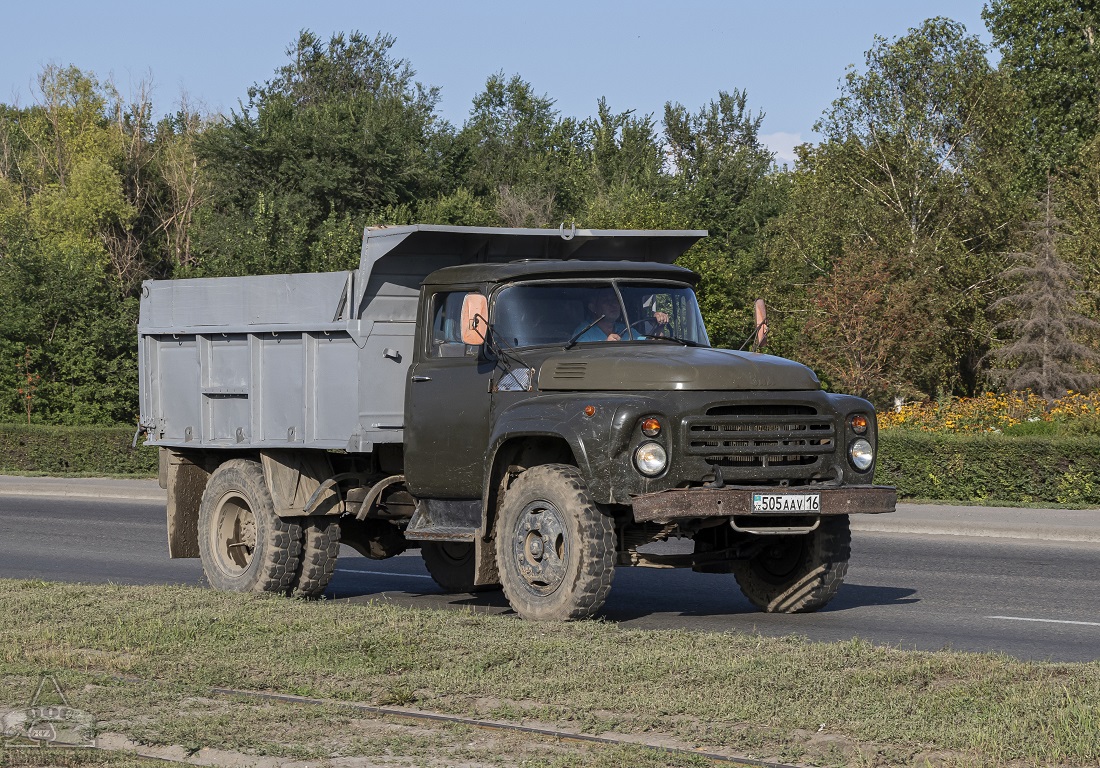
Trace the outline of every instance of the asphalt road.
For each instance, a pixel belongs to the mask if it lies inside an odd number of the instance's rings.
[[[1100,659],[1100,543],[856,531],[852,559],[845,585],[829,607],[815,614],[787,616],[758,613],[741,596],[731,576],[698,574],[683,570],[619,569],[601,617],[640,629],[682,628],[697,631],[754,631],[769,635],[800,634],[816,640],[843,640],[859,637],[875,643],[907,648],[1003,652],[1023,659],[1079,661]],[[167,558],[163,501],[0,495],[0,577],[131,584],[203,583],[199,561]],[[383,562],[365,559],[345,547],[328,595],[357,602],[384,600],[417,607],[459,607],[498,613],[510,612],[500,592],[444,596],[427,575],[416,550]]]

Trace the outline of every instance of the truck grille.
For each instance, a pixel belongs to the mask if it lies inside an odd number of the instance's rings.
[[[711,465],[743,469],[794,467],[811,467],[821,462],[821,457],[831,455],[835,448],[835,424],[830,416],[819,415],[813,406],[780,404],[776,405],[724,405],[710,408],[704,416],[685,418],[684,423],[684,450],[688,455],[701,456]]]

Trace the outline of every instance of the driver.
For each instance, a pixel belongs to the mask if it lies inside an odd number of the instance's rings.
[[[586,305],[591,317],[574,331],[578,332],[596,318],[601,318],[576,339],[580,342],[603,341],[621,341],[624,334],[634,338],[646,338],[632,330],[628,335],[626,325],[621,319],[622,312],[618,297],[614,290],[609,287],[597,289],[592,292]],[[652,319],[657,327],[665,326],[670,321],[668,312],[655,311]],[[655,297],[649,297],[645,304],[646,308],[652,310]]]
[[[625,325],[621,320],[621,308],[618,297],[611,287],[593,290],[586,304],[587,309],[592,317],[576,329],[577,333],[596,318],[601,318],[576,339],[580,342],[605,341],[620,341],[626,329]]]

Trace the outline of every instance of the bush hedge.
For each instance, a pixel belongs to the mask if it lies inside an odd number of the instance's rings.
[[[1058,437],[931,433],[893,429],[879,433],[880,454],[875,479],[876,483],[897,486],[901,498],[937,499],[971,502],[995,501],[1084,505],[1100,505],[1100,436]],[[157,449],[146,447],[130,448],[134,430],[129,427],[73,427],[0,425],[0,472],[17,473],[125,475],[157,475]]]
[[[973,502],[996,501],[1082,505],[1100,505],[1100,436],[1060,437],[933,433],[902,430],[886,430],[879,433],[879,457],[875,477],[875,483],[897,486],[900,498],[940,499]]]
[[[135,449],[131,448],[134,432],[134,427],[74,427],[0,424],[0,473],[40,473],[52,475],[79,474],[104,475],[133,475],[156,476],[158,461],[157,449],[140,445]]]

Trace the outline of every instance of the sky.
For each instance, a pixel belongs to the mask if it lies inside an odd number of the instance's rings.
[[[182,97],[211,111],[228,112],[247,100],[248,86],[270,79],[301,30],[309,29],[325,40],[334,32],[388,33],[397,39],[392,53],[409,61],[421,83],[441,87],[440,115],[459,127],[466,120],[472,100],[492,73],[517,74],[553,101],[562,114],[582,118],[595,114],[598,98],[606,96],[610,109],[662,116],[665,102],[678,102],[695,112],[723,91],[746,90],[751,111],[764,113],[761,134],[780,162],[790,161],[795,144],[816,139],[811,127],[835,98],[847,66],[860,66],[876,35],[891,39],[937,15],[956,20],[987,43],[991,42],[981,18],[982,0],[675,0],[558,0],[541,4],[524,0],[263,0],[189,0],[185,2],[127,2],[123,0],[0,0],[0,103],[32,105],[36,78],[46,64],[74,65],[114,84],[124,96],[151,80],[157,115],[173,112]]]

